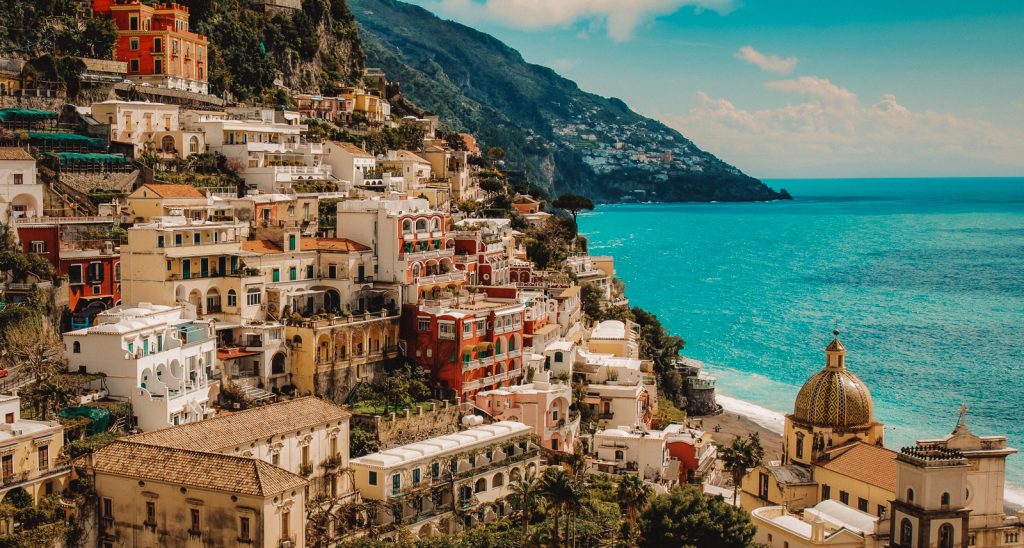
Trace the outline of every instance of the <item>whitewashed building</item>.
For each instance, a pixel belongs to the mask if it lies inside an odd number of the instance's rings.
[[[136,306],[121,306],[99,314],[94,326],[64,334],[65,353],[71,372],[104,373],[103,385],[112,399],[130,401],[139,428],[148,431],[201,420],[211,415],[210,395],[211,378],[215,376],[216,337],[211,323],[188,318],[183,307],[141,303]]]
[[[43,216],[43,185],[37,181],[37,176],[35,160],[26,150],[15,147],[0,147],[0,222],[6,222],[12,218],[22,218]]]

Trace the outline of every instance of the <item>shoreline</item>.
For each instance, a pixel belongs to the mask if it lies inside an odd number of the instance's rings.
[[[720,446],[728,445],[734,437],[758,433],[765,451],[765,461],[781,460],[785,415],[752,403],[716,392],[716,401],[723,407],[723,414],[693,418],[701,421],[703,426],[712,436],[713,441]],[[1008,513],[1024,507],[1024,487],[1004,484],[1004,501]],[[721,432],[713,431],[716,424],[721,426]]]

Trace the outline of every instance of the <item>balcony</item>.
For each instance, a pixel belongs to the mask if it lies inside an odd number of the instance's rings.
[[[439,249],[419,251],[404,252],[399,254],[399,260],[404,261],[413,261],[445,258],[454,256],[454,249],[449,248],[447,249]]]
[[[508,358],[510,359],[514,358],[518,358],[521,356],[522,352],[519,348],[515,350],[509,350],[508,353]]]
[[[483,367],[479,359],[475,359],[473,360],[463,360],[463,364],[462,368],[463,372],[471,371]]]
[[[474,390],[479,389],[481,385],[479,380],[473,380],[463,383],[462,391],[465,392]]]
[[[307,463],[300,466],[299,471],[300,475],[307,476],[312,474],[314,468],[312,464]]]
[[[493,365],[495,360],[495,356],[481,356],[480,358],[479,356],[479,361],[482,366],[486,366]]]

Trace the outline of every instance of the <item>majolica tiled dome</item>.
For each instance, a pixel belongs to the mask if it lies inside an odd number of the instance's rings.
[[[865,426],[873,422],[873,401],[867,386],[855,375],[845,368],[845,348],[837,338],[826,348],[827,361],[826,367],[811,377],[802,387],[797,396],[793,417],[797,421],[814,426],[844,429]]]

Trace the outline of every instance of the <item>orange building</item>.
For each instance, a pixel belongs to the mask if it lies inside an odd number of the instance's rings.
[[[119,32],[115,50],[116,59],[128,63],[128,77],[137,83],[201,93],[208,93],[207,57],[208,53],[208,41],[206,37],[189,31],[189,7],[173,3],[148,5],[135,0],[93,0],[93,15],[112,17]]]

